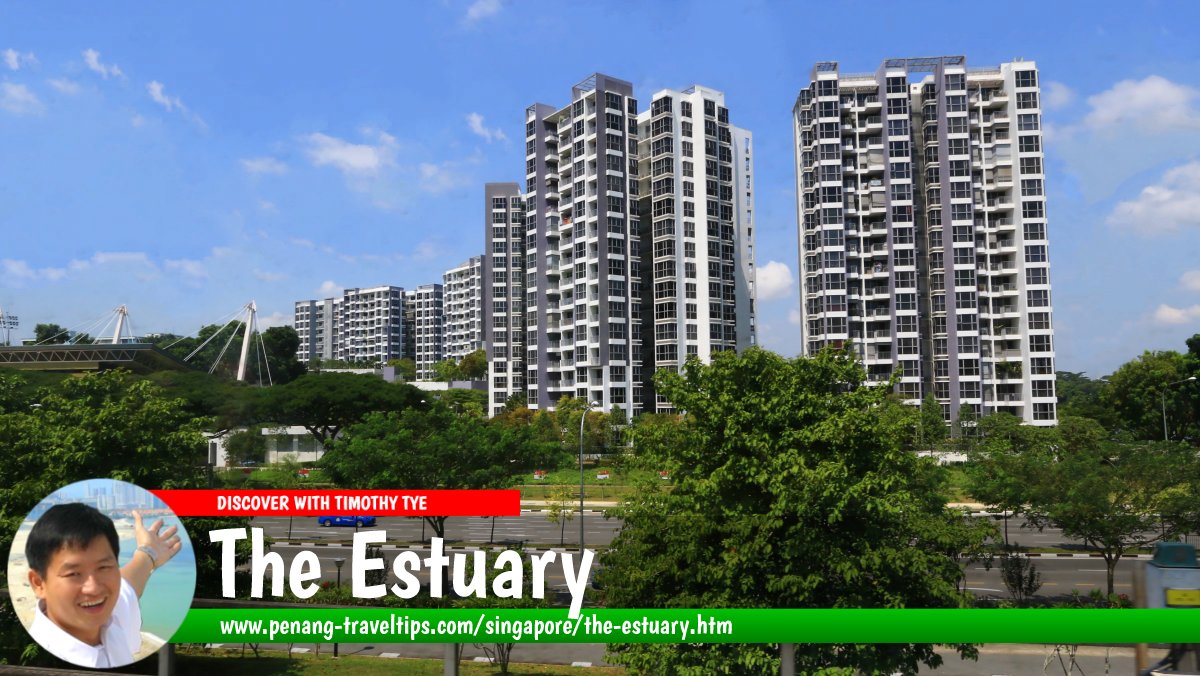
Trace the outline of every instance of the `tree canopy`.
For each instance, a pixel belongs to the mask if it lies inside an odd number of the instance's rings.
[[[1067,537],[1077,539],[1098,550],[1106,562],[1108,593],[1113,593],[1115,567],[1126,551],[1198,529],[1196,501],[1200,501],[1200,466],[1193,448],[1177,443],[1114,440],[1098,422],[1081,418],[1063,418],[1057,428],[1035,428],[1012,423],[1018,419],[991,421],[992,416],[981,420],[981,442],[972,456],[971,491],[977,499],[1006,510],[1021,511],[1032,525],[1039,528],[1049,525],[1060,528]]]
[[[901,439],[912,434],[918,411],[906,408],[897,415],[880,415],[882,408],[896,406],[883,388],[860,387],[865,374],[849,352],[826,351],[813,358],[787,359],[755,348],[742,355],[719,353],[708,367],[690,359],[681,374],[661,370],[656,376],[657,389],[687,414],[681,428],[653,425],[654,443],[643,444],[635,427],[636,463],[672,473],[673,491],[646,484],[621,510],[625,525],[603,560],[607,602],[614,607],[815,608],[848,607],[959,607],[968,603],[957,555],[980,547],[991,527],[971,525],[961,514],[945,508],[938,467],[901,448]],[[778,655],[771,646],[719,644],[679,645],[612,645],[610,658],[639,672],[700,674],[777,671]],[[812,645],[798,647],[797,671],[808,672],[829,668],[858,669],[868,673],[915,672],[919,664],[937,665],[941,661],[931,645]]]
[[[399,411],[420,405],[424,394],[410,385],[399,383],[388,383],[373,375],[338,373],[309,373],[289,383],[266,390],[264,396],[262,419],[285,424],[302,425],[324,446],[343,428],[364,419],[371,412]]]
[[[535,442],[527,430],[498,425],[455,413],[442,404],[425,409],[411,409],[401,412],[367,414],[361,421],[347,428],[343,437],[333,443],[320,463],[338,487],[361,489],[493,489],[510,487],[516,470],[541,464],[558,450]],[[445,517],[425,517],[437,536],[444,537]]]

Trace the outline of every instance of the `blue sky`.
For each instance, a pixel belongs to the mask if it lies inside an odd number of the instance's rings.
[[[523,111],[532,102],[565,105],[573,84],[598,71],[631,81],[643,106],[655,90],[701,84],[725,91],[732,122],[755,133],[761,344],[789,356],[799,352],[794,156],[790,107],[816,61],[835,60],[847,71],[873,71],[884,57],[965,54],[971,67],[1025,57],[1041,68],[1048,132],[1048,195],[1058,368],[1101,376],[1146,349],[1184,349],[1183,340],[1200,330],[1200,47],[1194,32],[1200,9],[1195,3],[1055,3],[951,4],[627,2],[570,3],[448,0],[422,3],[257,3],[129,6],[11,2],[0,5],[0,307],[22,319],[13,339],[28,337],[39,321],[79,327],[126,303],[136,332],[192,333],[254,299],[268,323],[290,323],[293,302],[345,287],[440,282],[442,271],[483,250],[483,183],[523,180]]]

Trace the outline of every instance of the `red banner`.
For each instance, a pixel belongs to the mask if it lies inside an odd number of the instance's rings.
[[[160,498],[179,516],[520,516],[520,492],[515,490],[200,490],[156,490],[151,492]]]

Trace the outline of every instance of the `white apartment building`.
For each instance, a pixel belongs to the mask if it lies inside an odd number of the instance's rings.
[[[1055,373],[1038,70],[1033,62],[1017,61],[986,68],[967,68],[964,56],[887,60],[872,74],[843,74],[835,62],[817,63],[794,108],[803,353],[851,343],[864,362],[870,383],[883,383],[898,371],[900,395],[913,404],[931,393],[942,405],[945,420],[954,420],[966,408],[977,415],[1006,410],[1037,426],[1056,423]]]
[[[640,310],[640,279],[636,205],[638,160],[637,107],[631,83],[597,73],[572,87],[571,101],[560,107],[537,103],[526,109],[525,240],[517,254],[525,258],[525,392],[529,408],[551,408],[563,396],[588,398],[605,411],[620,406],[628,413],[642,409]],[[499,261],[500,252],[492,252],[493,263]]]
[[[656,93],[654,109],[640,116],[631,83],[598,73],[573,87],[570,103],[560,107],[536,103],[526,110],[526,178],[523,192],[519,184],[487,184],[486,192],[485,323],[490,333],[489,355],[492,414],[499,412],[512,394],[522,395],[528,408],[553,408],[561,397],[582,397],[608,412],[619,407],[628,414],[670,409],[669,403],[655,400],[651,382],[655,368],[678,368],[690,353],[707,360],[716,352],[754,345],[754,289],[752,136],[730,125],[722,93],[703,87]]]
[[[755,344],[754,305],[754,232],[752,134],[730,125],[723,92],[697,85],[681,91],[665,89],[654,94],[649,109],[638,116],[640,145],[638,198],[641,227],[643,358],[647,375],[661,368],[678,369],[693,354],[707,363],[715,352],[744,349]],[[645,402],[644,410],[672,411],[669,401],[657,395]],[[648,377],[643,389],[648,395],[654,386]]]
[[[465,262],[443,273],[444,308],[443,321],[443,358],[461,359],[468,354],[484,347],[485,337],[483,310],[483,257],[474,256]]]
[[[443,305],[444,297],[442,284],[428,284],[419,286],[408,297],[408,306],[412,315],[413,358],[415,363],[417,380],[434,380],[433,365],[443,359],[444,346],[443,341]]]
[[[295,325],[300,336],[300,347],[297,354],[297,359],[308,360],[314,358],[380,363],[405,356],[405,293],[401,287],[381,286],[377,287],[345,289],[340,298],[298,301],[295,305]]]
[[[525,327],[525,253],[524,246],[526,227],[525,202],[517,183],[487,183],[485,187],[486,250],[490,253],[484,259],[482,314],[488,337],[487,343],[489,367],[488,384],[490,411],[497,412],[514,394],[524,400],[526,396]]]
[[[294,327],[300,337],[300,345],[297,352],[297,359],[302,362],[307,362],[313,359],[333,360],[334,346],[334,326],[336,322],[336,302],[333,298],[321,300],[306,300],[296,302],[294,312]]]

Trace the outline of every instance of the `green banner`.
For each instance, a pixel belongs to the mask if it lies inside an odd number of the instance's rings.
[[[1065,644],[1092,643],[1191,643],[1200,640],[1200,612],[1169,609],[585,609],[577,619],[569,619],[567,610],[320,608],[289,608],[281,609],[192,609],[171,641],[178,643],[293,642],[474,643],[513,642],[582,643],[652,642],[663,643],[1042,643]]]

